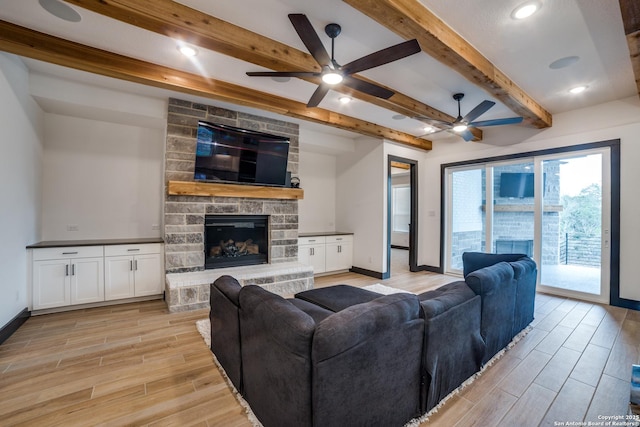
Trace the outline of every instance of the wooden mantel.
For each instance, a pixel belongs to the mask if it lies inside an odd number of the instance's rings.
[[[169,181],[167,187],[167,194],[170,195],[182,196],[186,195],[195,196],[208,196],[269,199],[292,199],[299,200],[304,198],[304,190],[299,188],[290,188],[263,186],[214,183],[204,182]]]

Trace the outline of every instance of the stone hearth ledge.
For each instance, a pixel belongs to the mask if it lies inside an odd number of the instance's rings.
[[[260,286],[269,291],[286,297],[302,291],[312,289],[314,285],[313,268],[298,262],[283,262],[278,263],[204,270],[200,271],[181,273],[169,273],[165,275],[166,293],[166,301],[170,312],[178,312],[201,309],[210,307],[209,302],[210,284],[222,275],[229,275],[237,279],[242,286],[251,284]]]

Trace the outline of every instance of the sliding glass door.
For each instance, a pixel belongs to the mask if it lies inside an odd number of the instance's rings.
[[[504,161],[448,168],[445,173],[446,185],[446,243],[445,272],[462,273],[462,253],[468,251],[527,254],[537,261],[539,272],[539,289],[547,292],[603,302],[609,301],[609,213],[610,209],[609,148],[524,158],[508,162]]]
[[[551,177],[555,185],[551,192],[545,194],[543,204],[540,268],[540,289],[548,292],[581,297],[606,302],[608,298],[609,288],[609,204],[609,151],[592,151],[571,156],[565,155],[548,158],[542,161],[543,174],[547,177]]]

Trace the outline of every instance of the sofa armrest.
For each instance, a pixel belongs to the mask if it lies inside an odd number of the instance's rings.
[[[471,273],[480,269],[494,265],[500,262],[511,262],[516,261],[522,258],[528,258],[526,254],[501,254],[477,252],[465,252],[462,254],[463,266],[463,275],[465,278]]]
[[[243,395],[264,426],[312,426],[311,397],[311,346],[316,324],[311,317],[280,296],[267,291],[256,285],[247,285],[242,288],[239,294],[243,376]]]
[[[211,327],[211,349],[231,381],[238,391],[242,392],[242,372],[239,309],[238,295],[241,287],[237,280],[230,276],[222,276],[210,285],[210,311],[209,315]]]
[[[516,297],[516,283],[514,277],[514,270],[508,262],[501,262],[491,266],[483,268],[469,274],[465,279],[468,286],[477,294],[481,296],[481,333],[487,347],[483,363],[485,363],[513,339],[513,321],[515,313]]]

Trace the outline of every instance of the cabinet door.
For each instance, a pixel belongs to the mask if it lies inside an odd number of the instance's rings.
[[[133,265],[134,261],[132,256],[115,256],[111,257],[105,257],[105,300],[113,300],[125,298],[130,298],[135,295],[134,280],[134,274]]]
[[[325,244],[320,244],[318,245],[307,245],[299,247],[299,261],[306,265],[312,266],[315,274],[322,273],[326,271],[325,264]]]
[[[70,287],[70,264],[68,260],[44,260],[33,262],[33,309],[35,310],[65,306],[71,304]]]
[[[349,240],[345,242],[337,243],[331,243],[326,245],[326,271],[333,271],[350,269],[352,266],[352,244]]]
[[[70,267],[71,271],[70,275],[71,281],[71,304],[81,304],[104,301],[104,260],[101,256],[100,258],[80,258],[72,259]]]
[[[163,289],[162,266],[161,254],[149,254],[147,255],[139,255],[134,257],[135,287],[135,296],[139,296],[156,295],[161,294]]]

